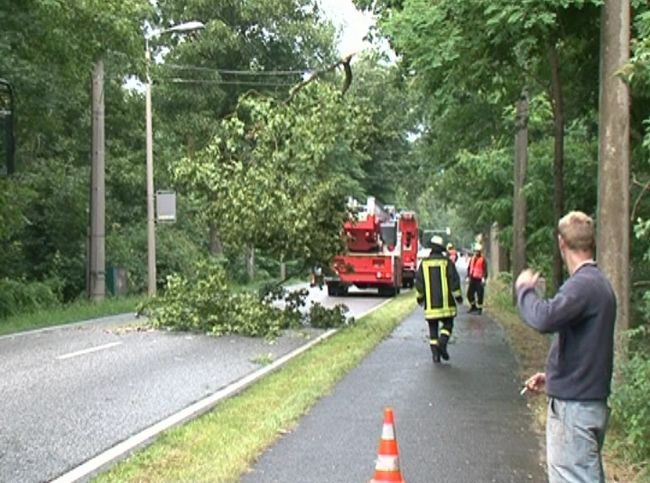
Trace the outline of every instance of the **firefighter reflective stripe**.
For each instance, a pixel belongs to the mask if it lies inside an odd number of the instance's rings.
[[[426,307],[439,307],[447,305],[446,301],[448,300],[449,290],[447,279],[447,264],[445,259],[427,259],[422,262],[423,266],[425,286],[426,302]],[[441,282],[439,287],[432,283],[433,280]]]
[[[439,309],[434,308],[425,310],[425,319],[437,319],[450,317],[454,317],[456,314],[456,307],[449,307],[447,308],[437,308]]]
[[[430,341],[430,345],[435,345],[435,346],[439,345],[439,341],[436,339],[431,339]]]
[[[456,316],[456,306],[450,296],[450,289],[448,281],[448,273],[449,261],[445,258],[430,258],[422,261],[421,267],[424,281],[425,301],[425,318],[430,319],[434,319],[452,317]]]
[[[449,330],[445,329],[441,329],[440,332],[441,337],[442,335],[451,336],[451,332]]]

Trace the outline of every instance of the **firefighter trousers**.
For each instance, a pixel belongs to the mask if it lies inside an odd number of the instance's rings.
[[[484,286],[481,278],[470,278],[469,281],[467,293],[467,298],[472,308],[483,309],[484,293]]]
[[[453,317],[437,319],[426,319],[429,326],[430,340],[430,345],[432,353],[435,355],[439,347],[445,350],[453,329],[454,320]],[[439,331],[439,325],[441,322],[442,326]]]

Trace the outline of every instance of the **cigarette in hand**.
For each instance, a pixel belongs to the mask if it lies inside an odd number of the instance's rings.
[[[519,394],[522,396],[526,393],[528,389],[527,385],[524,385]]]

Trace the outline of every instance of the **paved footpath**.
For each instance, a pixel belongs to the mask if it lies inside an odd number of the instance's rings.
[[[467,315],[464,308],[458,318],[450,347],[451,361],[437,366],[432,363],[428,346],[428,330],[419,307],[396,331],[335,387],[332,394],[320,400],[291,433],[284,436],[264,454],[242,481],[247,483],[296,482],[307,483],[334,482],[365,482],[372,479],[383,420],[384,407],[391,406],[394,412],[402,475],[408,483],[463,482],[546,482],[544,469],[540,464],[542,453],[542,439],[531,430],[531,416],[523,398],[518,393],[517,365],[499,326],[486,316]]]

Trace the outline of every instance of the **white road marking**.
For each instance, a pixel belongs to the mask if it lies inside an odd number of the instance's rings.
[[[73,483],[95,473],[101,468],[131,452],[136,448],[151,441],[162,432],[196,417],[210,410],[221,400],[238,393],[251,384],[265,375],[276,370],[290,360],[306,351],[315,345],[335,334],[339,329],[329,329],[329,330],[302,346],[276,360],[276,361],[258,370],[219,390],[215,393],[195,403],[119,443],[55,479],[50,483]]]
[[[272,363],[247,375],[204,399],[200,400],[159,422],[147,428],[110,448],[54,479],[50,483],[76,483],[114,464],[117,460],[122,459],[137,448],[142,447],[153,441],[162,432],[191,420],[211,410],[220,401],[240,392],[245,388],[269,373],[274,371],[292,359],[319,343],[337,333],[339,329],[329,329],[313,340],[276,360]],[[381,303],[356,316],[357,320],[373,312],[393,300],[389,298]]]
[[[86,349],[66,354],[62,355],[56,357],[56,359],[61,360],[67,359],[78,356],[106,349],[117,346],[123,344],[123,342],[114,342],[106,344],[99,346],[93,347]]]

